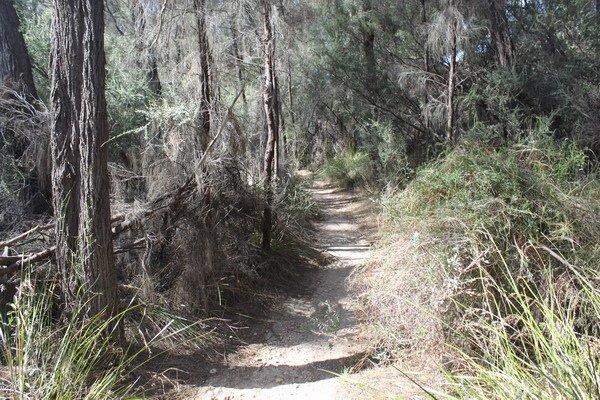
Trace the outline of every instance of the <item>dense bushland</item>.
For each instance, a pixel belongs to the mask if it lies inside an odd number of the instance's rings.
[[[590,170],[585,153],[572,142],[555,143],[546,136],[534,135],[529,139],[510,146],[495,147],[475,139],[466,140],[417,172],[415,179],[402,191],[384,196],[380,203],[387,221],[378,255],[357,281],[366,314],[371,316],[375,333],[382,345],[395,352],[405,348],[436,354],[447,360],[448,345],[453,349],[451,359],[456,366],[476,375],[472,378],[456,378],[458,390],[468,397],[518,398],[520,393],[527,398],[569,398],[570,389],[592,399],[596,390],[595,352],[579,353],[593,344],[598,334],[597,271],[599,258],[597,240],[600,228],[599,186],[595,170]],[[565,367],[566,357],[574,362]]]
[[[452,361],[449,392],[466,398],[597,398],[598,276],[599,188],[597,172],[600,122],[600,4],[586,0],[411,0],[237,1],[205,0],[103,0],[104,15],[87,16],[105,24],[103,49],[107,58],[105,90],[108,140],[91,153],[107,150],[112,220],[104,221],[113,231],[119,298],[125,311],[118,315],[130,344],[164,350],[177,343],[208,352],[216,339],[203,335],[213,327],[195,322],[254,301],[267,302],[275,278],[287,277],[300,262],[317,256],[305,245],[313,240],[308,222],[319,213],[297,170],[308,167],[342,188],[366,187],[377,196],[385,222],[377,256],[353,281],[372,324],[381,357],[435,351],[442,361]],[[104,340],[103,329],[112,323],[101,318],[83,322],[86,302],[64,305],[56,265],[70,260],[47,261],[67,241],[59,239],[61,210],[52,210],[51,174],[62,177],[48,148],[57,135],[56,86],[49,65],[53,46],[60,45],[51,28],[61,26],[53,12],[60,0],[0,0],[0,48],[0,223],[2,266],[13,272],[33,268],[31,275],[0,276],[5,314],[3,341],[10,379],[4,385],[13,397],[116,397],[116,389],[138,361]],[[82,57],[73,56],[63,64],[68,73]],[[36,253],[44,255],[33,266],[21,261]],[[78,365],[76,357],[93,352],[95,356]],[[14,242],[10,239],[33,228],[32,233]],[[66,366],[63,375],[52,369],[54,364]],[[81,120],[82,127],[99,125]]]

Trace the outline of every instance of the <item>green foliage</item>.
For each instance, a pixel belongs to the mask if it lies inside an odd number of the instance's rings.
[[[450,343],[468,356],[481,357],[483,349],[473,344],[484,339],[476,330],[485,321],[497,321],[505,317],[527,318],[526,308],[515,302],[517,292],[527,294],[530,306],[555,303],[555,309],[571,312],[572,331],[596,336],[600,316],[594,299],[577,295],[582,287],[573,268],[584,276],[596,272],[600,250],[596,239],[600,234],[600,218],[599,187],[597,178],[582,171],[587,159],[582,150],[570,142],[556,144],[548,138],[541,137],[508,147],[497,148],[475,141],[463,143],[420,171],[404,191],[384,199],[382,203],[390,224],[382,250],[383,260],[374,266],[379,272],[371,272],[361,283],[366,293],[363,300],[375,326],[379,326],[378,337],[389,346],[396,349],[409,345],[432,346]],[[519,355],[524,347],[514,342],[512,351]],[[514,328],[514,335],[525,335],[518,323]],[[590,284],[598,285],[594,274]]]
[[[407,148],[406,141],[390,122],[386,122],[372,121],[369,129],[371,142],[367,147],[373,155],[372,158],[376,159],[373,170],[373,178],[382,183],[382,186],[386,186],[393,189],[406,185],[412,177],[414,172],[410,166],[407,156]]]
[[[561,237],[556,233],[564,229],[578,227],[582,230],[578,236],[585,241],[586,228],[578,222],[579,215],[569,206],[570,200],[568,192],[578,187],[570,187],[570,182],[582,177],[586,156],[575,144],[566,142],[561,145],[554,145],[548,138],[542,138],[520,145],[497,149],[473,142],[463,144],[438,161],[420,171],[417,177],[400,197],[400,203],[391,211],[391,215],[420,217],[436,215],[443,218],[459,217],[470,224],[482,226],[499,234],[516,235],[525,240]],[[567,239],[567,248],[572,247]]]
[[[111,342],[107,334],[114,325],[124,317],[124,313],[108,319],[101,315],[85,320],[87,304],[77,304],[63,326],[59,326],[51,320],[55,303],[55,286],[35,289],[31,281],[26,278],[20,286],[20,291],[13,307],[2,327],[3,356],[9,373],[9,380],[0,391],[4,396],[17,399],[35,398],[40,399],[108,399],[123,398],[131,389],[124,382],[125,374],[133,369],[135,357],[129,356],[112,346]]]
[[[303,177],[296,174],[289,174],[286,178],[282,180],[281,185],[277,187],[275,202],[276,209],[282,210],[285,217],[284,225],[288,226],[292,225],[305,226],[311,222],[318,215],[319,209],[308,189],[310,182]]]
[[[343,187],[350,188],[364,184],[371,178],[372,173],[370,157],[367,153],[351,151],[348,150],[335,156],[325,164],[320,173],[326,178],[334,183]]]
[[[20,29],[24,36],[29,56],[32,64],[36,88],[41,99],[45,101],[49,101],[50,89],[50,81],[47,66],[49,65],[52,9],[49,3],[43,0],[22,0],[15,3],[20,19]]]
[[[546,285],[543,296],[537,289],[515,279],[508,264],[504,264],[505,273],[501,278],[509,284],[501,284],[487,276],[489,291],[485,294],[491,303],[499,296],[511,301],[512,311],[494,315],[487,313],[481,315],[466,335],[466,339],[479,355],[475,357],[463,351],[457,352],[463,370],[451,372],[448,376],[450,396],[440,394],[440,398],[493,400],[515,399],[544,400],[596,399],[600,397],[600,356],[597,337],[583,333],[578,328],[577,320],[582,311],[581,304],[587,304],[590,308],[590,317],[597,323],[600,316],[600,295],[598,291],[599,274],[597,270],[582,271],[575,267],[566,265],[569,273],[562,278],[570,279],[579,290],[564,299],[563,281],[555,279],[551,270],[544,271]],[[485,277],[485,271],[480,272]]]

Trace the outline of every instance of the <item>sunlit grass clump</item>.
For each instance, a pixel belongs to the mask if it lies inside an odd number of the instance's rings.
[[[351,188],[362,185],[368,181],[372,175],[371,162],[368,154],[364,152],[352,151],[348,150],[338,154],[326,163],[322,169],[320,174],[333,183],[342,187]]]
[[[0,393],[3,397],[18,399],[110,399],[121,398],[130,392],[131,386],[124,383],[127,372],[133,368],[135,356],[127,355],[111,343],[110,330],[124,317],[125,313],[106,319],[101,315],[90,318],[85,318],[87,306],[84,302],[76,304],[64,323],[53,321],[53,308],[56,304],[55,289],[53,285],[35,288],[32,282],[26,279],[20,284],[20,290],[2,328],[2,337],[3,363],[7,367],[8,378],[3,384]]]
[[[600,296],[597,270],[585,277],[575,266],[567,266],[568,270],[559,278],[552,277],[552,271],[546,270],[545,287],[533,287],[522,281],[515,280],[507,269],[503,277],[508,284],[502,286],[490,280],[487,296],[490,302],[490,309],[499,308],[494,299],[500,296],[510,305],[509,310],[496,314],[484,312],[464,337],[472,346],[472,351],[457,350],[457,357],[461,364],[460,369],[449,374],[448,398],[480,399],[569,400],[573,399],[588,400],[600,398],[600,342],[593,330],[587,331],[581,328],[579,321],[582,311],[590,322],[600,320]],[[580,289],[577,293],[572,293],[566,299],[562,287],[566,281]]]

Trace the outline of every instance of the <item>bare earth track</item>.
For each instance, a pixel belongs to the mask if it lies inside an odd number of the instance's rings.
[[[357,388],[335,374],[344,373],[363,357],[368,347],[361,337],[361,326],[355,315],[355,304],[347,292],[347,279],[355,267],[364,262],[369,256],[370,244],[357,221],[361,199],[355,193],[332,188],[318,182],[312,189],[315,200],[319,203],[324,218],[316,224],[316,244],[334,257],[332,262],[322,268],[309,272],[307,290],[302,293],[290,296],[271,312],[269,329],[258,330],[254,335],[262,335],[254,343],[238,348],[233,354],[229,354],[221,367],[213,370],[214,374],[189,398],[219,400],[252,399],[342,399],[355,398]]]

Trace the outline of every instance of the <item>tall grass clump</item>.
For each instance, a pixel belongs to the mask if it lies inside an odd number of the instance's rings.
[[[85,318],[87,306],[84,302],[77,304],[64,323],[60,324],[53,320],[53,309],[56,303],[54,285],[35,288],[31,280],[25,279],[21,284],[13,305],[13,309],[2,324],[2,357],[7,369],[7,378],[0,388],[0,393],[4,398],[19,399],[109,399],[122,398],[131,390],[130,386],[124,383],[127,372],[132,369],[135,357],[126,354],[112,345],[110,335],[107,334],[117,321],[123,319],[125,313],[106,319],[100,315],[90,319]]]
[[[518,144],[497,148],[475,140],[464,142],[421,170],[404,191],[386,197],[381,202],[387,222],[375,262],[365,268],[355,281],[361,293],[361,299],[381,346],[397,354],[405,348],[439,354],[439,361],[446,360],[448,346],[482,364],[503,369],[501,357],[521,357],[529,354],[536,363],[554,362],[530,354],[543,344],[528,336],[543,333],[545,340],[553,340],[548,329],[557,329],[567,334],[544,307],[561,316],[562,326],[570,326],[573,338],[596,337],[600,320],[595,296],[580,295],[585,283],[592,294],[600,287],[593,272],[597,270],[600,250],[597,239],[600,234],[600,186],[589,166],[584,152],[572,143],[556,143],[545,137],[538,136]],[[510,322],[512,328],[507,341],[492,350],[492,340],[500,340],[490,328]],[[592,343],[582,339],[580,346]]]
[[[109,318],[101,314],[87,318],[88,303],[78,298],[73,303],[69,313],[60,317],[56,285],[34,278],[27,273],[23,276],[10,311],[6,313],[0,328],[2,376],[0,380],[0,397],[14,399],[111,399],[136,398],[143,387],[137,385],[132,374],[154,355],[154,351],[160,352],[171,346],[196,350],[207,350],[203,347],[214,343],[214,339],[204,325],[186,320],[156,306],[149,306],[136,301],[117,315]],[[127,348],[115,346],[111,330],[120,323],[125,323],[130,341]]]
[[[321,171],[321,175],[333,183],[346,188],[352,188],[367,183],[372,174],[371,163],[368,153],[363,152],[347,150],[336,155],[331,159],[326,162]]]
[[[597,321],[600,314],[599,274],[597,270],[584,272],[575,266],[565,263],[565,271],[557,278],[552,270],[543,268],[545,288],[533,287],[530,283],[514,278],[506,262],[505,272],[501,277],[504,284],[481,271],[487,288],[485,295],[491,306],[482,312],[465,336],[475,351],[474,355],[458,349],[456,354],[460,362],[460,369],[449,374],[448,398],[482,400],[503,399],[546,400],[570,399],[587,400],[600,398],[600,343],[594,331],[581,331],[579,321],[585,309],[585,318]],[[499,309],[498,296],[510,304],[509,310],[492,314],[489,309]],[[565,296],[564,287],[573,285],[580,289]]]

